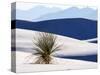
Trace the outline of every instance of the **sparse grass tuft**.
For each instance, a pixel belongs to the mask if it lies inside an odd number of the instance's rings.
[[[34,44],[35,46],[33,49],[37,52],[33,53],[33,54],[38,56],[36,62],[35,60],[35,64],[51,64],[51,60],[52,60],[51,54],[59,50],[60,50],[60,45],[58,45],[56,41],[57,41],[57,36],[53,34],[49,33],[42,32],[35,34],[39,36],[40,37],[34,38],[35,42],[33,42],[33,46]]]

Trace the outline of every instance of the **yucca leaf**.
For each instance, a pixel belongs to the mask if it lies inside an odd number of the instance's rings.
[[[56,35],[49,33],[42,32],[35,34],[39,36],[33,40],[35,40],[35,42],[33,42],[33,45],[35,45],[33,49],[33,50],[37,51],[36,52],[32,54],[40,56],[38,57],[36,62],[34,63],[39,64],[49,64],[51,62],[52,58],[51,59],[51,54],[61,49],[59,48],[62,47],[58,45],[56,41],[57,41],[56,38],[57,40],[57,36],[54,36]]]

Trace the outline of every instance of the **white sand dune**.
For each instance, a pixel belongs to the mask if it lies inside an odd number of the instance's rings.
[[[34,55],[30,56],[32,52],[36,51],[32,49],[33,47],[33,42],[36,42],[33,39],[33,37],[38,37],[36,33],[39,33],[36,31],[34,31],[22,29],[16,29],[16,68],[16,72],[30,72],[45,71],[63,70],[67,70],[82,69],[88,69],[97,68],[97,64],[96,62],[92,62],[80,60],[70,59],[66,59],[54,57],[55,56],[68,56],[79,55],[83,55],[96,54],[97,52],[97,44],[91,43],[84,41],[79,40],[72,38],[61,36],[57,35],[58,39],[57,37],[57,42],[60,46],[61,44],[61,50],[58,51],[52,55],[53,60],[52,61],[53,64],[47,64],[49,65],[43,64],[30,64],[32,63],[36,60],[36,56]],[[15,47],[14,42],[14,28],[12,31],[13,36],[12,34],[12,47]],[[15,52],[15,51],[12,51],[12,55]],[[15,66],[14,64],[13,66]]]
[[[58,36],[57,41],[58,44],[61,45],[61,50],[60,50],[54,54],[52,55],[59,56],[70,56],[68,55],[72,56],[75,55],[73,56],[78,55],[83,55],[96,54],[97,52],[97,44],[94,43],[90,43],[85,41],[79,40],[72,38],[62,36],[56,35]],[[17,50],[33,52],[35,50],[31,49],[33,48],[33,40],[34,42],[33,37],[39,37],[37,35],[38,31],[27,30],[23,29],[16,29],[16,39],[17,37],[16,42],[16,46]],[[14,42],[14,39],[12,39],[12,47],[14,47],[14,43],[13,45]],[[14,31],[13,29],[12,32]]]
[[[53,62],[52,60],[53,64],[47,64],[49,65],[43,64],[30,64],[35,60],[37,59],[35,57],[37,56],[32,56],[31,58],[29,57],[30,58],[26,57],[31,55],[31,53],[24,52],[16,51],[16,72],[33,72],[42,71],[46,71],[61,70],[68,70],[83,69],[90,69],[97,68],[97,63],[93,62],[84,61],[80,60],[66,59],[61,58],[53,57]]]

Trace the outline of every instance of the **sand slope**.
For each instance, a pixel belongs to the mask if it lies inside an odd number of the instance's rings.
[[[54,55],[59,56],[59,55],[64,56],[68,56],[71,55],[69,56],[76,55],[86,55],[93,54],[97,54],[97,44],[93,43],[85,42],[87,41],[78,40],[73,38],[61,36],[57,35],[58,39],[57,37],[57,42],[60,46],[61,44],[61,50],[55,53]],[[22,29],[16,29],[16,36],[17,40],[16,38],[16,44],[17,50],[29,52],[33,52],[35,50],[31,49],[33,48],[33,44],[34,40],[33,37],[38,37],[37,34],[39,32],[35,31],[28,30]],[[13,45],[14,42],[14,39],[12,39],[12,47],[14,47],[14,43]],[[13,30],[12,31],[13,33]]]
[[[32,64],[31,65],[32,61],[37,60],[35,58],[36,56],[31,57],[30,59],[26,57],[32,55],[30,53],[17,51],[16,54],[17,55],[16,60],[17,61],[16,64],[16,72],[30,72],[45,71],[60,70],[67,70],[82,69],[90,69],[97,68],[97,63],[93,62],[84,61],[80,60],[66,59],[53,57],[53,62],[52,60],[53,64],[46,65],[44,64]]]
[[[61,36],[57,35],[58,39],[57,37],[57,42],[59,45],[63,45],[61,47],[61,50],[53,54],[52,55],[53,60],[52,61],[53,64],[47,64],[49,65],[41,64],[30,64],[36,60],[36,56],[35,55],[31,56],[31,53],[35,51],[36,50],[31,49],[33,48],[33,43],[31,42],[34,42],[33,37],[39,37],[35,34],[39,32],[35,31],[34,31],[22,29],[16,29],[16,72],[28,72],[45,71],[60,70],[66,70],[81,69],[88,69],[97,68],[97,63],[95,62],[84,61],[80,60],[70,59],[66,59],[55,57],[56,56],[66,56],[81,55],[87,55],[96,54],[97,52],[97,44],[91,43],[85,41],[79,40],[73,38]],[[14,42],[14,28],[12,31],[13,36],[12,34],[12,47],[15,47]],[[13,50],[12,53],[14,52]]]

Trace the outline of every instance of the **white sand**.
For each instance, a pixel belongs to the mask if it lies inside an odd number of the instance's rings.
[[[31,64],[33,60],[34,61],[35,60],[35,56],[33,56],[33,57],[29,59],[29,58],[26,57],[32,55],[30,53],[17,51],[16,54],[17,58],[16,56],[16,72],[31,72],[42,71],[46,71],[61,70],[68,70],[83,69],[90,69],[97,68],[97,63],[93,62],[84,61],[80,60],[66,59],[53,57],[53,64],[46,65],[40,64]]]
[[[97,44],[93,43],[85,42],[87,41],[78,40],[73,38],[56,35],[58,36],[57,41],[58,44],[61,45],[61,50],[55,53],[54,55],[58,55],[59,57],[59,55],[63,56],[67,56],[72,55],[70,56],[75,55],[73,56],[78,55],[83,55],[96,54],[97,52],[97,47],[98,49]],[[21,29],[16,29],[16,45],[17,49],[23,51],[27,51],[31,52],[32,51],[33,53],[32,47],[33,49],[33,40],[34,42],[33,37],[38,37],[36,33],[39,33],[36,31]],[[14,45],[13,42],[14,42],[12,39],[12,47]]]
[[[53,61],[52,59],[53,64],[46,65],[40,64],[29,64],[32,63],[33,60],[33,63],[36,59],[36,56],[28,57],[29,56],[32,54],[30,53],[35,51],[31,48],[33,48],[33,43],[31,42],[35,41],[33,39],[34,35],[35,37],[39,37],[36,34],[37,31],[34,31],[22,29],[16,29],[16,49],[17,47],[16,56],[16,72],[29,72],[42,71],[46,71],[61,70],[66,70],[81,69],[88,69],[97,68],[97,63],[93,62],[79,60],[69,59],[65,59],[61,58],[53,57]],[[61,45],[62,45],[61,50],[53,54],[55,56],[68,56],[79,55],[83,55],[96,54],[97,52],[97,44],[91,43],[85,41],[79,40],[73,38],[56,35],[58,36],[57,41],[58,44]],[[14,47],[14,39],[12,39],[12,47]],[[12,31],[13,33],[13,30]],[[12,36],[13,38],[13,35]]]

